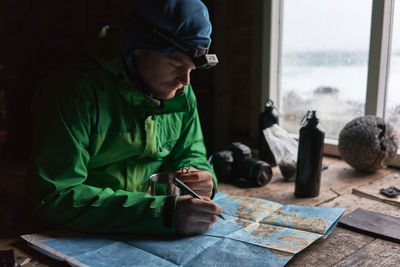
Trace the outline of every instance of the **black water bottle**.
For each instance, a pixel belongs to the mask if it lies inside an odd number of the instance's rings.
[[[316,116],[316,111],[308,111],[302,122],[303,125],[300,130],[297,164],[297,170],[295,184],[295,195],[299,197],[313,197],[319,195],[321,179],[321,171],[323,152],[325,133]]]
[[[275,158],[268,145],[265,139],[263,132],[264,129],[273,125],[274,124],[279,124],[279,113],[272,100],[268,99],[265,104],[265,108],[263,112],[259,115],[259,158],[264,161],[268,163],[269,165],[273,167],[277,165]]]

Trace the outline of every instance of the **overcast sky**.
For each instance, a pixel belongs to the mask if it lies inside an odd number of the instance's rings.
[[[334,49],[343,50],[363,50],[367,51],[369,47],[370,29],[372,6],[372,0],[284,0],[284,7],[283,38],[283,46],[286,51],[293,50],[330,50]],[[400,3],[395,7],[394,22],[394,33],[392,47],[393,50],[400,50]]]

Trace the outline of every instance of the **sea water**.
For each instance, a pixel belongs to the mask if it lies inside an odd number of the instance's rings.
[[[282,124],[288,131],[296,133],[300,126],[301,117],[310,109],[316,109],[320,115],[321,122],[325,128],[327,137],[336,139],[340,131],[346,123],[356,117],[364,115],[368,73],[368,51],[309,51],[305,52],[287,53],[282,57],[281,68],[281,74],[280,99],[279,104],[282,117]],[[391,122],[400,132],[400,123],[398,119],[400,111],[400,51],[394,51],[391,58],[387,90],[385,118]]]

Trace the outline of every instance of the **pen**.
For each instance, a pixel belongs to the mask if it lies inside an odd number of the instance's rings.
[[[202,198],[191,189],[185,184],[177,178],[175,176],[174,180],[174,184],[182,190],[188,193],[195,198],[202,200]],[[217,216],[224,220],[226,219],[220,214],[217,215]]]

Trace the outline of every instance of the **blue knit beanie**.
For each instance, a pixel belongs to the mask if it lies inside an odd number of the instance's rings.
[[[133,16],[140,15],[159,28],[169,33],[189,46],[207,48],[210,46],[211,40],[210,36],[212,28],[209,18],[207,7],[199,0],[135,0],[135,12]],[[125,35],[124,44],[124,57],[130,57],[135,49],[143,49],[165,54],[180,51],[175,47],[161,41],[156,37],[143,30],[143,26],[132,23],[128,28]]]

